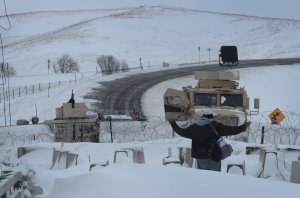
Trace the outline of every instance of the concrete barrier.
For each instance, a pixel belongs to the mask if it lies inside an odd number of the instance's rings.
[[[66,169],[67,167],[67,157],[68,151],[59,151],[59,154],[56,161],[55,162],[52,168],[53,169],[57,170]]]
[[[90,164],[89,172],[90,170],[90,172],[96,167],[105,167],[109,165],[109,160],[105,161],[107,162],[94,162]]]
[[[52,164],[51,169],[64,169],[74,166],[78,165],[77,164],[78,154],[69,152],[70,151],[65,151],[53,149],[53,151]]]
[[[36,151],[42,149],[48,149],[50,148],[39,146],[28,146],[26,147],[18,147],[17,150],[17,157],[19,158],[33,151]]]
[[[263,149],[263,147],[260,151],[260,153],[259,162],[261,167],[260,169],[257,177],[261,177],[262,173],[264,172],[265,168],[266,155],[271,153],[275,155],[277,160],[277,150],[273,149]],[[278,169],[278,162],[276,165]]]
[[[300,184],[300,161],[293,161],[292,164],[291,171],[291,175],[290,182]]]
[[[145,162],[144,151],[142,147],[134,147],[130,148],[125,148],[122,150],[118,150],[114,151],[114,163],[117,163],[117,154],[120,153],[124,153],[128,159],[130,161],[134,163],[140,164],[144,164]]]
[[[262,147],[254,146],[247,146],[246,149],[246,155],[248,155],[254,152],[256,152],[260,150],[261,148]]]
[[[188,167],[192,168],[193,164],[193,159],[191,155],[191,148],[181,148],[181,153],[180,151],[181,158],[180,156],[181,164],[184,167]]]
[[[172,164],[179,164],[179,165],[184,167],[188,167],[192,168],[193,166],[193,159],[191,156],[191,148],[182,147],[170,148],[172,147],[168,148],[168,156],[164,158],[163,159],[162,163],[163,165]]]
[[[243,162],[239,163],[235,162],[237,163],[231,163],[227,164],[227,168],[226,172],[228,173],[230,169],[230,168],[235,167],[239,167],[241,170],[243,175],[245,176],[246,175],[246,171],[245,162],[243,159]]]
[[[162,159],[162,164],[164,165],[173,164],[180,165],[180,167],[182,163],[180,159],[181,157],[181,152],[182,148],[180,147],[173,148],[169,147],[168,150],[168,156]]]
[[[24,155],[26,154],[26,150],[25,147],[18,147],[17,150],[17,157],[19,158]]]
[[[129,155],[128,156],[128,151],[126,150],[117,150],[115,151],[114,152],[114,158],[113,162],[116,163],[118,163],[117,159],[117,155],[121,153],[126,154],[127,159]]]
[[[144,164],[145,162],[144,151],[142,147],[136,147],[131,149],[133,149],[133,159],[134,163],[140,164]]]

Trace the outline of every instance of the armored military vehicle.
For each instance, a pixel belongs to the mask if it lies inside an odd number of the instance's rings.
[[[99,142],[99,129],[100,115],[90,111],[89,110],[85,103],[75,103],[74,94],[72,89],[71,97],[68,103],[64,103],[61,107],[56,108],[56,118],[52,120],[47,120],[43,123],[49,125],[54,133],[55,137],[55,142]]]
[[[183,88],[183,90],[167,89],[164,95],[164,100],[165,116],[167,120],[174,118],[178,120],[186,120],[191,123],[204,114],[203,111],[208,106],[214,110],[214,116],[216,120],[227,125],[236,126],[242,124],[246,119],[249,112],[249,100],[245,88],[239,86],[238,79],[239,81],[239,72],[235,71],[195,71],[195,79],[199,81],[196,86],[191,88],[191,86]],[[259,111],[259,99],[255,99],[254,106]]]
[[[56,108],[56,118],[52,120],[47,120],[43,122],[51,127],[54,133],[55,137],[55,142],[99,142],[99,122],[98,115],[92,114],[94,112],[89,112],[86,104],[82,103],[65,103],[60,107]]]

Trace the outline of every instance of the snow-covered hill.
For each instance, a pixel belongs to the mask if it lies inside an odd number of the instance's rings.
[[[17,71],[17,75],[42,74],[48,74],[47,60],[51,60],[53,64],[62,54],[68,54],[79,63],[80,71],[95,71],[97,66],[96,59],[101,55],[106,55],[110,54],[121,60],[126,60],[131,68],[139,66],[139,57],[144,66],[160,65],[164,62],[174,63],[195,62],[199,61],[199,54],[198,47],[200,47],[200,61],[209,61],[208,48],[211,48],[210,60],[216,60],[221,45],[238,45],[240,59],[257,58],[297,57],[300,46],[299,39],[300,21],[296,19],[285,19],[275,18],[280,16],[265,17],[251,16],[243,14],[232,14],[232,8],[225,12],[225,8],[219,12],[214,12],[215,7],[206,10],[199,4],[192,4],[167,1],[161,4],[134,1],[124,2],[117,4],[113,2],[105,4],[106,0],[93,6],[86,1],[81,8],[83,2],[69,6],[68,1],[51,1],[51,6],[41,6],[39,1],[30,0],[24,9],[19,2],[8,3],[7,7],[14,6],[8,12],[12,26],[9,31],[2,31],[5,61],[11,64]],[[7,25],[7,19],[3,16],[0,21],[3,26]],[[31,1],[38,6],[26,9]],[[274,13],[279,8],[273,5],[269,9],[274,9]]]

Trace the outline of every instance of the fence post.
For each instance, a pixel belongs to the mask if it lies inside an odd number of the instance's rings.
[[[32,85],[32,92],[34,95],[34,85]]]
[[[50,81],[49,84],[48,89],[50,89]]]
[[[262,126],[262,131],[261,140],[261,144],[263,144],[264,140],[264,132],[265,128],[266,127]]]
[[[20,96],[20,86],[19,88],[19,98]]]
[[[111,143],[113,143],[113,139],[112,130],[112,117],[110,116],[109,115],[108,120],[110,124],[110,131],[111,139]]]
[[[110,121],[110,127],[111,139],[111,143],[113,143],[113,139],[112,130],[112,121],[110,119],[109,123]]]

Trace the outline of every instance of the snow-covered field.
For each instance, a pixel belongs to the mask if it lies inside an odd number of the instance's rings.
[[[98,56],[110,54],[121,60],[126,60],[131,68],[139,66],[139,57],[144,66],[151,66],[160,65],[164,62],[174,63],[195,62],[199,61],[199,54],[198,47],[200,47],[200,61],[209,61],[208,47],[211,49],[211,59],[216,60],[221,45],[235,45],[239,47],[239,59],[256,58],[297,57],[300,46],[299,39],[300,22],[299,18],[287,19],[293,15],[294,5],[299,2],[288,0],[292,3],[286,7],[288,11],[278,12],[283,8],[278,6],[280,1],[272,2],[266,7],[260,7],[263,3],[256,1],[241,1],[227,11],[233,1],[229,0],[230,4],[215,1],[199,3],[195,1],[154,1],[156,2],[126,0],[121,3],[117,1],[96,1],[89,0],[94,4],[84,1],[74,4],[69,0],[53,2],[31,0],[26,1],[27,6],[21,1],[12,0],[7,6],[8,13],[15,13],[10,15],[11,27],[10,31],[2,31],[5,59],[16,69],[17,75],[48,74],[47,60],[51,60],[52,64],[63,54],[68,54],[76,60],[79,64],[81,72],[95,71],[97,65],[96,60]],[[271,18],[263,17],[257,17],[256,10],[272,12]],[[231,14],[241,12],[248,3],[252,4],[245,13],[253,16]],[[0,22],[4,28],[8,26],[7,18],[2,17]],[[223,11],[219,8],[223,4]],[[221,11],[219,12],[208,12],[206,11]],[[233,8],[237,12],[232,12]]]
[[[93,101],[82,98],[94,87],[99,86],[98,82],[111,80],[140,72],[136,71],[108,76],[96,74],[96,58],[103,54],[111,54],[120,59],[126,59],[131,67],[138,67],[140,56],[144,66],[149,66],[142,72],[149,72],[159,69],[162,62],[176,63],[195,62],[199,61],[198,45],[201,47],[200,61],[209,61],[207,48],[211,48],[211,60],[217,59],[220,45],[238,45],[240,59],[255,58],[274,58],[299,57],[300,41],[299,37],[300,17],[298,10],[299,2],[295,0],[279,1],[268,1],[248,0],[238,1],[228,0],[220,2],[216,0],[188,1],[135,1],[131,0],[121,1],[102,1],[90,0],[74,2],[70,0],[54,1],[27,0],[27,1],[10,0],[6,2],[7,10],[12,26],[9,31],[1,30],[3,41],[5,60],[16,69],[17,76],[10,79],[10,89],[33,85],[52,83],[57,84],[49,89],[12,99],[10,104],[11,120],[9,118],[8,101],[4,104],[2,92],[4,87],[1,87],[0,126],[15,124],[18,119],[29,119],[36,114],[35,105],[41,122],[55,117],[55,108],[60,106],[70,98],[71,90],[74,90],[76,102],[84,102],[91,105]],[[273,154],[266,159],[267,168],[260,179],[256,178],[260,170],[259,153],[255,152],[247,156],[245,151],[248,144],[231,141],[234,148],[234,155],[223,161],[221,174],[173,165],[162,166],[162,159],[168,155],[168,147],[190,147],[189,140],[177,137],[145,142],[118,143],[104,144],[82,143],[71,144],[23,142],[36,149],[20,158],[16,158],[16,147],[7,147],[1,143],[0,161],[11,162],[14,170],[20,170],[25,172],[32,169],[35,173],[33,179],[34,183],[42,187],[44,191],[43,197],[146,197],[273,197],[298,197],[300,193],[299,185],[283,181],[289,181],[291,164],[300,154],[296,151],[278,154],[277,159]],[[268,112],[278,108],[285,112],[291,112],[300,115],[299,103],[300,65],[269,67],[240,69],[241,80],[240,85],[246,87],[251,101],[258,96],[261,101],[261,112]],[[177,88],[196,83],[192,75],[158,84],[146,92],[142,101],[144,111],[146,115],[163,117],[162,95],[167,87]],[[54,61],[64,53],[71,55],[80,65],[80,73],[74,74],[48,74],[47,59]],[[57,149],[67,150],[78,154],[78,165],[67,169],[51,169],[53,147]],[[120,163],[113,164],[114,151],[130,147],[142,147],[145,155],[145,164],[133,164],[127,157],[121,158]],[[225,173],[227,163],[244,162],[246,166],[246,176]],[[109,160],[109,167],[95,166],[90,173],[90,163],[102,164]],[[1,26],[8,27],[7,17],[0,17]],[[5,126],[0,130],[19,136],[24,134],[15,134]],[[0,170],[12,169],[0,164]],[[241,174],[238,168],[231,173]],[[57,86],[59,81],[68,83]],[[22,131],[30,133],[30,128]],[[279,145],[281,149],[287,146]],[[275,145],[265,145],[271,147]]]

